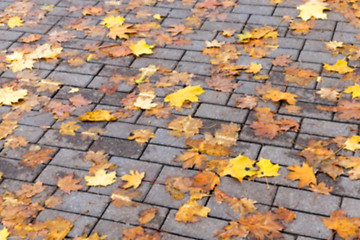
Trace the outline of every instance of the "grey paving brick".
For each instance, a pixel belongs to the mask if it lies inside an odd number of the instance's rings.
[[[286,35],[286,37],[292,38],[303,39],[310,39],[317,40],[330,41],[332,37],[332,31],[320,30],[311,30],[308,34],[304,36],[305,35],[293,35],[290,30]]]
[[[102,214],[111,198],[107,196],[100,195],[83,192],[73,192],[69,195],[65,194],[65,196],[62,191],[59,190],[53,195],[58,196],[62,195],[62,204],[58,205],[59,206],[53,207],[57,210],[68,211],[75,213],[80,213],[84,214],[91,216],[98,217]]]
[[[184,61],[180,61],[177,65],[176,69],[174,70],[181,72],[186,72],[194,74],[205,75],[210,75],[210,70],[211,66],[210,64],[198,63],[197,64],[195,69],[194,66],[192,62]]]
[[[158,47],[153,50],[153,54],[151,56],[152,58],[156,58],[174,60],[180,60],[183,55],[185,51],[183,50],[174,49],[162,48],[158,48]]]
[[[103,77],[97,76],[89,83],[87,87],[92,88],[94,88],[99,89],[103,84],[107,84],[109,79],[108,77]],[[130,92],[135,87],[130,85],[129,85],[125,83],[121,83],[117,90],[119,91],[126,92]]]
[[[342,176],[338,177],[334,182],[331,178],[324,175],[320,175],[318,178],[319,183],[321,181],[326,182],[324,183],[328,186],[334,187],[332,193],[335,194],[347,197],[358,198],[360,198],[360,188],[356,182],[357,181],[351,181],[348,177]]]
[[[67,85],[80,87],[84,87],[91,81],[92,77],[91,75],[84,75],[73,73],[58,72],[54,72],[48,77],[52,80],[62,82],[62,83]]]
[[[44,209],[46,210],[41,211],[39,215],[37,216],[36,221],[38,222],[42,222],[48,220],[55,220],[55,216],[57,216],[62,217],[71,221],[71,222],[75,221],[74,226],[68,234],[67,236],[73,238],[83,236],[84,234],[88,234],[96,223],[97,219],[93,217],[85,216],[71,213],[65,212],[49,209]]]
[[[234,217],[236,218],[240,218],[241,211],[236,212],[226,203],[225,202],[218,204],[215,197],[211,197],[208,202],[206,206],[210,208],[212,210],[211,211],[208,216],[224,219],[230,221],[234,221]],[[269,206],[259,204],[255,204],[256,207],[258,212],[264,213],[271,209],[270,208]]]
[[[40,112],[34,111],[30,111],[32,112],[25,113],[21,119],[20,119],[19,123],[28,125],[40,127],[41,126],[50,126],[56,121],[53,116],[53,114],[49,113]]]
[[[140,145],[133,141],[131,141],[119,139],[107,137],[100,137],[100,138],[96,140],[93,144],[90,149],[94,151],[104,150],[104,152],[117,156],[128,157],[133,158],[137,158],[141,155],[143,147],[145,146],[141,147]]]
[[[87,170],[92,164],[91,162],[83,160],[86,154],[86,152],[69,149],[63,149],[65,148],[61,149],[60,149],[58,153],[54,156],[50,163],[52,165],[56,165],[60,166],[73,168]]]
[[[301,107],[301,109],[299,113],[288,113],[288,112],[285,107],[287,106],[284,103],[281,107],[279,111],[279,113],[293,115],[293,116],[304,117],[314,118],[327,120],[331,120],[332,118],[332,113],[330,112],[326,112],[318,109],[315,107],[319,104],[306,103],[302,102],[298,102],[297,101],[296,106]]]
[[[155,138],[151,139],[150,143],[165,145],[176,147],[186,148],[185,142],[185,138],[183,137],[180,138],[176,137],[173,136],[169,134],[171,131],[166,129],[158,128],[156,132],[155,133]]]
[[[62,72],[60,71],[66,72],[84,74],[96,74],[101,69],[102,65],[100,64],[90,63],[86,63],[80,66],[76,67],[69,66],[68,64],[63,62],[64,63],[60,63],[60,64],[56,69],[56,71]]]
[[[201,52],[197,51],[186,51],[183,57],[182,56],[182,61],[196,62],[209,63],[210,59],[211,58],[207,55],[203,55]]]
[[[106,132],[102,135],[113,137],[127,139],[131,131],[139,129],[147,129],[152,131],[153,133],[155,130],[155,128],[153,127],[146,126],[120,122],[110,122],[106,127]]]
[[[0,40],[3,40],[14,41],[21,37],[24,34],[21,32],[10,31],[4,30],[0,30]]]
[[[205,21],[201,27],[201,30],[210,31],[222,31],[223,29],[227,29],[234,28],[234,23],[220,22],[215,22]],[[240,29],[244,26],[241,24],[237,23],[236,26],[236,28]]]
[[[286,232],[294,234],[297,234],[302,235],[308,237],[319,238],[326,239],[330,237],[332,233],[332,231],[326,228],[323,224],[319,216],[294,211],[297,216],[296,220],[288,224],[285,224],[287,228],[286,227]]]
[[[159,211],[156,214],[154,219],[153,219],[148,223],[145,226],[151,227],[156,229],[160,229],[159,228],[167,215],[168,211],[168,209],[167,208],[159,207],[155,207],[151,205],[142,203],[140,203],[138,207],[134,208],[127,208],[129,207],[119,208],[117,207],[112,204],[107,208],[102,218],[105,219],[127,223],[132,224],[139,224],[138,220],[140,216],[140,212],[148,209],[155,208]]]
[[[337,136],[348,136],[354,134],[357,130],[357,125],[351,124],[338,123],[334,122],[318,120],[310,119],[304,119],[302,124],[301,127],[300,132],[303,133],[313,134],[317,135],[334,137]]]
[[[227,193],[234,193],[232,194],[234,197],[241,198],[246,197],[254,200],[260,203],[265,204],[271,204],[275,195],[277,186],[269,186],[262,183],[245,180],[240,182],[236,179],[229,177],[223,177],[221,180],[221,185],[219,189]],[[237,190],[234,192],[234,188]]]
[[[150,65],[160,65],[167,68],[174,69],[176,66],[177,62],[173,60],[169,60],[154,58],[146,57],[143,57],[135,59],[131,65],[132,68],[144,68],[149,66]]]
[[[161,118],[157,118],[154,116],[146,116],[145,113],[142,113],[142,114],[137,121],[137,123],[145,125],[150,126],[160,127],[167,128],[167,126],[171,121],[171,120],[175,118],[174,116],[171,117],[167,119]]]
[[[298,189],[294,189],[279,187],[275,198],[274,205],[281,206],[286,208],[304,211],[314,213],[326,215],[330,215],[331,212],[336,210],[339,208],[341,199],[338,197],[319,194],[315,194],[315,195],[311,192]]]
[[[299,60],[300,60],[304,62],[326,63],[331,64],[335,64],[337,60],[341,60],[343,57],[340,55],[336,57],[331,56],[331,54],[327,52],[323,52],[307,51],[302,51],[300,55]]]
[[[341,207],[342,210],[346,212],[348,217],[360,217],[360,214],[358,206],[359,206],[360,202],[360,200],[356,199],[348,198],[344,197],[342,202]]]
[[[261,147],[260,144],[251,143],[239,141],[237,141],[237,144],[231,148],[232,154],[231,152],[231,156],[235,157],[240,154],[243,155],[250,157],[251,159],[255,159],[257,156],[259,152]]]
[[[118,239],[121,235],[122,237],[122,230],[125,229],[132,227],[132,226],[121,223],[116,222],[112,221],[104,220],[101,219],[96,225],[94,229],[93,228],[93,232],[97,232],[100,236],[107,236],[107,238],[112,239]]]
[[[149,144],[146,148],[140,159],[143,160],[151,161],[153,162],[178,166],[180,164],[178,163],[173,161],[176,156],[182,152],[182,149],[164,146]]]
[[[255,137],[253,133],[253,130],[247,126],[244,126],[239,137],[240,140],[245,141],[249,141],[259,143],[268,144],[286,147],[291,147],[296,135],[296,133],[294,132],[287,132],[271,140],[267,138],[261,137]]]
[[[274,11],[275,7],[270,5],[259,6],[255,5],[248,5],[240,4],[239,6],[235,7],[232,11],[232,12],[237,13],[255,14],[268,15],[272,15],[273,11]]]
[[[267,159],[271,159],[271,162],[282,165],[291,166],[294,164],[300,165],[302,158],[296,154],[298,151],[286,148],[277,147],[273,146],[263,146],[260,152],[260,156]]]
[[[41,173],[37,179],[37,180],[41,181],[46,184],[56,186],[59,178],[62,178],[70,174],[74,174],[74,178],[79,179],[77,178],[82,178],[82,180],[80,184],[85,186],[86,182],[83,178],[83,177],[88,175],[88,171],[73,169],[62,167],[49,165],[45,167],[45,168]],[[86,187],[83,188],[86,189]]]
[[[42,165],[38,165],[34,168],[23,166],[25,165],[20,165],[18,161],[13,160],[9,159],[1,158],[0,165],[1,172],[3,173],[3,178],[7,178],[19,180],[32,181],[36,178],[38,174],[42,171],[43,167]]]
[[[48,130],[45,134],[40,140],[39,143],[42,144],[58,147],[60,147],[73,148],[77,150],[86,150],[90,145],[92,141],[91,139],[87,139],[83,140],[79,134],[75,136],[63,135],[62,135],[56,130]]]
[[[200,239],[218,239],[212,235],[218,230],[221,230],[227,223],[226,221],[220,220],[213,218],[202,218],[200,222],[193,223],[190,225],[180,222],[178,222],[174,219],[176,212],[175,210],[171,210],[164,224],[161,229],[171,233],[184,234],[184,235]]]
[[[203,104],[205,103],[201,104],[195,115],[197,117],[203,117],[207,118],[220,120],[229,121],[237,123],[242,123],[244,122],[248,112],[248,110],[236,109],[237,108],[226,107],[217,105]]]

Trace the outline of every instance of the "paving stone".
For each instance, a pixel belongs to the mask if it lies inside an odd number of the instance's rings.
[[[110,122],[106,127],[106,132],[102,135],[113,137],[127,139],[127,137],[129,137],[130,132],[134,130],[141,129],[147,129],[152,131],[153,133],[155,130],[155,128],[153,127],[146,126],[120,122]]]
[[[100,137],[100,138],[96,140],[93,144],[90,149],[94,151],[104,150],[104,152],[117,156],[128,157],[133,158],[137,158],[141,155],[143,147],[145,146],[142,147],[134,141],[131,141],[113,138],[107,137]]]
[[[90,145],[92,141],[91,139],[82,139],[80,135],[79,134],[75,136],[65,135],[61,135],[58,131],[54,130],[48,130],[45,134],[40,140],[39,143],[42,144],[58,147],[73,148],[77,150],[86,150]]]
[[[80,87],[84,87],[91,81],[92,77],[91,75],[86,75],[73,73],[59,72],[54,72],[48,77],[52,80],[61,82],[64,84],[72,86]]]
[[[167,216],[168,210],[169,209],[161,207],[157,207],[147,204],[139,203],[138,207],[134,208],[125,207],[121,208],[117,207],[112,204],[107,208],[102,218],[105,219],[131,224],[139,224],[138,220],[142,211],[153,208],[155,208],[159,211],[156,214],[154,219],[152,219],[149,223],[145,224],[145,226],[157,229],[159,229],[165,218]]]
[[[240,218],[241,211],[235,212],[227,203],[223,202],[219,204],[217,202],[215,197],[211,197],[207,203],[206,206],[210,208],[211,210],[209,214],[210,217],[214,217],[224,219],[230,221],[234,221],[234,217],[236,218]],[[270,210],[269,206],[259,204],[255,204],[256,207],[258,212],[264,213]]]
[[[134,60],[134,61],[131,65],[132,68],[144,68],[149,66],[150,65],[156,65],[156,66],[160,65],[167,68],[173,69],[176,67],[177,63],[176,61],[172,60],[168,60],[153,58],[142,57]]]
[[[351,124],[338,123],[334,122],[317,120],[311,119],[304,119],[304,120],[301,126],[300,132],[303,133],[314,134],[324,136],[336,137],[337,136],[348,136],[354,134],[357,130],[357,125]]]
[[[62,196],[62,204],[59,205],[53,208],[57,210],[68,211],[75,213],[79,213],[91,216],[99,217],[103,212],[111,199],[107,196],[100,195],[83,192],[72,192],[70,195],[66,194],[64,195],[62,191],[58,190],[53,196]]]
[[[64,63],[60,63],[60,64],[56,69],[56,71],[62,72],[66,72],[84,74],[94,74],[98,73],[102,66],[101,64],[90,63],[86,63],[80,66],[76,67],[70,66],[66,63],[62,62]],[[73,79],[72,82],[74,81]]]
[[[301,107],[301,109],[299,113],[288,113],[288,111],[286,109],[286,105],[284,104],[282,104],[281,109],[280,107],[279,113],[291,115],[301,117],[317,118],[318,119],[331,120],[333,114],[330,112],[323,111],[316,108],[316,107],[318,104],[307,103],[303,102],[298,102],[297,101],[296,106]]]
[[[221,186],[219,186],[219,189],[224,192],[230,194],[234,197],[239,198],[244,198],[244,197],[252,199],[260,203],[270,205],[275,197],[276,191],[277,186],[268,186],[262,183],[244,180],[240,183],[238,180],[231,177],[221,177]]]
[[[92,102],[99,102],[100,100],[104,95],[104,94],[98,91],[94,91],[93,89],[81,88],[76,92],[75,93],[71,93],[72,87],[66,86],[64,86],[58,91],[55,97],[56,98],[64,99],[68,99],[76,95],[77,95],[81,94],[84,98]]]
[[[82,178],[81,182],[79,184],[86,186],[86,182],[83,178],[83,177],[88,175],[88,171],[73,169],[62,167],[49,165],[45,167],[45,168],[41,173],[37,179],[37,180],[41,181],[46,184],[51,185],[57,185],[58,179],[61,178],[65,177],[66,175],[73,174],[75,179]],[[87,188],[85,187],[84,186],[83,190]]]
[[[124,229],[131,228],[132,226],[121,223],[101,219],[96,225],[93,230],[94,234],[96,231],[99,235],[100,236],[104,236],[106,235],[108,239],[116,239],[120,238],[121,235],[122,237],[122,230]]]
[[[203,117],[207,118],[220,120],[229,121],[237,123],[242,123],[244,122],[248,112],[247,110],[238,109],[227,107],[217,105],[203,104],[205,103],[201,104],[195,115],[195,116],[199,117]]]
[[[236,7],[231,11],[237,13],[255,14],[268,15],[272,15],[272,14],[274,11],[275,7],[270,5],[264,6],[251,5],[247,5],[241,4],[241,5]]]
[[[14,41],[21,37],[24,34],[21,32],[10,31],[4,30],[0,30],[0,40]]]
[[[297,216],[296,220],[290,223],[284,225],[287,227],[285,231],[288,233],[295,234],[304,235],[302,236],[317,238],[327,239],[332,235],[332,231],[326,228],[323,224],[319,216],[294,211],[294,212]]]
[[[247,126],[244,126],[240,134],[239,139],[243,141],[248,141],[258,143],[268,144],[286,147],[291,147],[295,138],[296,134],[295,132],[287,132],[271,140],[267,138],[263,137],[255,137],[253,133],[253,130],[246,125]]]
[[[151,139],[150,143],[165,145],[176,147],[186,148],[185,141],[185,137],[175,137],[171,135],[170,134],[171,131],[166,129],[158,128],[156,132],[155,133],[155,138]]]
[[[99,89],[103,84],[107,84],[109,79],[109,77],[102,77],[98,76],[94,78],[88,85],[89,88],[94,88]],[[117,90],[119,91],[126,92],[130,92],[135,87],[130,85],[129,85],[125,83],[121,83]]]
[[[239,154],[247,156],[252,159],[255,159],[257,156],[260,150],[261,146],[260,144],[249,143],[247,142],[237,141],[236,146],[231,147],[231,149],[232,153],[229,155],[235,157],[239,155]]]
[[[60,166],[73,168],[87,170],[91,167],[92,163],[88,161],[83,161],[84,157],[85,159],[86,152],[69,149],[60,149],[58,153],[54,156],[50,163],[50,165],[56,165]]]
[[[175,218],[176,210],[171,210],[164,224],[161,229],[171,233],[184,234],[184,235],[200,239],[216,239],[218,238],[213,236],[216,230],[220,230],[227,225],[227,221],[220,220],[213,218],[201,218],[201,221],[191,224],[191,225],[180,222],[175,221],[174,216]]]
[[[19,123],[28,125],[40,127],[41,126],[51,126],[56,120],[53,115],[54,114],[49,113],[33,111],[25,113],[24,113],[23,117],[20,119]]]
[[[181,72],[186,72],[194,74],[205,75],[209,75],[211,66],[210,64],[198,63],[196,64],[196,68],[194,68],[193,62],[181,61],[177,64],[177,66],[175,70]]]
[[[326,215],[330,215],[331,212],[336,210],[339,208],[341,199],[338,197],[319,194],[315,195],[311,192],[298,189],[293,189],[289,188],[279,187],[275,198],[274,205],[280,206],[291,209]]]
[[[299,165],[301,162],[303,158],[297,155],[298,151],[286,148],[271,146],[263,146],[260,152],[260,156],[267,159],[271,159],[271,163],[278,164],[287,166],[291,166],[295,164]]]
[[[318,180],[319,182],[323,181],[328,187],[333,187],[333,191],[331,193],[338,195],[340,195],[346,197],[356,198],[360,198],[360,187],[357,183],[356,181],[351,181],[348,177],[342,176],[338,177],[334,182],[331,178],[324,175],[319,175]]]
[[[41,171],[42,171],[43,167],[42,165],[38,165],[34,168],[23,166],[25,165],[20,165],[18,161],[13,160],[9,159],[1,158],[0,165],[1,172],[3,173],[3,178],[7,178],[19,180],[29,181],[33,181]]]
[[[13,135],[16,136],[23,136],[27,138],[29,142],[37,142],[43,134],[45,132],[40,128],[39,128],[31,126],[22,125],[18,125],[18,127],[14,130]]]
[[[12,179],[5,179],[1,184],[0,190],[0,194],[4,194],[6,191],[14,193],[19,190],[22,189],[22,185],[34,185],[31,183],[25,182]],[[46,188],[42,192],[35,195],[31,198],[31,201],[34,203],[38,202],[42,204],[43,204],[44,201],[53,194],[56,188],[55,187],[47,186],[45,185]]]
[[[83,236],[85,234],[89,234],[89,233],[97,221],[97,219],[93,217],[85,216],[82,215],[65,212],[50,209],[46,209],[42,211],[41,211],[37,217],[36,220],[38,222],[43,222],[47,220],[55,220],[55,216],[63,217],[64,218],[69,220],[74,223],[74,225],[70,232],[69,232],[67,236],[72,238],[79,237]]]
[[[181,164],[174,161],[175,157],[183,151],[182,149],[164,146],[158,145],[149,144],[146,148],[140,159],[143,160],[151,161],[157,163],[179,166]]]
[[[325,63],[331,64],[335,64],[337,60],[341,60],[343,57],[340,55],[339,55],[335,57],[330,54],[331,53],[325,52],[306,51],[303,50],[300,54],[299,60],[305,62]]]
[[[344,197],[342,202],[341,207],[342,210],[346,212],[348,217],[360,217],[360,214],[358,206],[359,206],[360,202],[360,200],[356,199],[348,198]]]

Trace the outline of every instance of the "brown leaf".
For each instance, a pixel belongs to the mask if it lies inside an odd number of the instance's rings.
[[[293,212],[285,208],[280,206],[274,211],[276,214],[278,219],[284,220],[285,223],[289,223],[296,219],[296,214]]]
[[[28,141],[26,137],[22,136],[11,136],[7,138],[6,137],[4,147],[9,147],[13,149],[14,149],[20,146],[24,147],[28,145]]]
[[[92,102],[84,98],[81,94],[77,94],[77,95],[72,96],[69,100],[73,105],[77,107],[86,106],[90,104]]]
[[[189,138],[199,133],[199,128],[203,127],[202,126],[202,120],[200,119],[193,119],[190,115],[186,117],[182,116],[178,117],[172,121],[168,124],[168,128],[172,130],[169,134],[170,134],[176,137],[184,137]]]
[[[282,54],[280,55],[278,55],[272,62],[273,65],[276,66],[286,67],[289,64],[293,62],[290,58],[290,55],[286,55]]]
[[[144,225],[148,223],[155,218],[156,214],[157,214],[158,210],[157,208],[149,208],[151,209],[147,209],[140,212],[140,218],[137,220],[141,223],[140,224]]]
[[[125,207],[129,207],[138,206],[138,203],[137,203],[131,200],[134,198],[135,198],[141,194],[141,192],[127,190],[121,189],[116,189],[118,190],[114,190],[111,196],[112,201],[113,200],[112,204],[119,208]]]
[[[252,96],[246,95],[243,97],[238,97],[234,100],[236,101],[235,107],[236,107],[243,108],[241,109],[247,108],[251,110],[257,106],[258,102],[258,98],[256,96]]]
[[[51,196],[47,199],[45,201],[45,203],[44,201],[46,207],[50,208],[54,208],[59,205],[62,204],[62,197],[60,196],[53,196],[55,195]]]
[[[27,152],[27,153],[22,155],[23,160],[19,163],[21,164],[30,167],[34,168],[36,165],[44,163],[50,160],[52,157],[48,156],[51,154],[55,152],[57,150],[53,149],[49,149],[43,148],[45,149],[36,150]]]
[[[64,192],[68,194],[70,194],[71,191],[77,191],[83,188],[85,186],[83,185],[78,185],[78,184],[82,179],[80,178],[74,179],[74,173],[67,175],[62,178],[59,177],[58,179],[57,186]]]

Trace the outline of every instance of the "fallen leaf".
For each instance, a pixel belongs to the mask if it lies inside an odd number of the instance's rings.
[[[301,12],[300,11],[299,17],[303,19],[302,20],[306,21],[312,18],[313,17],[316,19],[325,19],[327,18],[327,14],[322,11],[329,9],[327,7],[327,3],[326,3],[321,0],[308,0],[306,3],[298,6],[297,7]]]
[[[48,156],[57,150],[53,149],[49,149],[43,148],[45,149],[41,149],[27,152],[27,153],[22,155],[23,160],[19,163],[21,164],[30,167],[34,168],[36,165],[44,163],[51,159],[52,157]]]
[[[340,209],[335,211],[331,213],[329,218],[321,217],[321,219],[324,225],[329,229],[333,230],[342,238],[348,240],[354,239],[354,238],[358,237],[360,226],[360,219],[359,217],[355,217],[351,218],[347,217],[345,212]]]
[[[112,204],[119,208],[125,207],[129,207],[138,206],[138,205],[136,202],[132,201],[132,199],[137,197],[141,194],[140,192],[132,191],[121,189],[116,189],[118,190],[114,190],[111,196],[112,201],[113,200]]]
[[[179,90],[177,92],[170,94],[165,97],[164,102],[169,102],[170,104],[170,106],[181,108],[183,104],[187,101],[194,102],[199,102],[199,100],[197,96],[195,95],[199,95],[205,92],[199,85],[197,86],[189,86]]]
[[[111,28],[115,26],[121,26],[125,20],[126,19],[120,16],[115,16],[111,15],[111,16],[106,17],[102,19],[103,21],[99,24],[104,25],[108,28]]]
[[[256,176],[259,177],[273,177],[281,175],[278,172],[281,167],[277,164],[272,164],[270,160],[266,159],[265,159],[261,157],[259,162],[256,163],[256,164],[259,168],[258,172]]]
[[[51,196],[47,199],[45,201],[45,203],[44,201],[46,207],[50,208],[54,208],[59,205],[62,204],[62,198],[61,196],[57,196],[53,195]]]
[[[278,219],[284,220],[285,223],[289,223],[293,221],[297,217],[295,213],[285,208],[280,206],[274,211],[276,214]]]
[[[338,99],[340,95],[340,93],[334,88],[320,88],[316,93],[320,95],[320,98],[325,99],[336,102]]]
[[[112,184],[116,182],[116,173],[115,171],[108,173],[103,169],[100,169],[95,172],[94,176],[86,176],[84,177],[87,183],[86,184],[86,185],[91,186],[107,186]]]
[[[67,175],[62,178],[59,177],[58,179],[57,186],[64,192],[68,194],[70,194],[71,191],[77,191],[83,188],[84,186],[79,184],[82,179],[80,178],[75,179],[74,177],[74,173]]]
[[[27,146],[28,145],[28,141],[26,137],[22,136],[11,136],[7,138],[6,137],[4,147],[9,147],[13,149],[14,149],[20,146],[23,147]]]
[[[60,127],[60,131],[59,129],[60,134],[65,135],[69,135],[74,136],[76,135],[75,132],[76,131],[82,127],[76,124],[79,122],[74,121],[70,121],[68,122],[63,122]]]
[[[15,90],[11,87],[2,87],[4,88],[0,88],[0,104],[11,105],[18,102],[25,97],[28,93],[28,91],[24,89]]]
[[[157,208],[149,208],[151,209],[147,209],[140,212],[140,218],[137,220],[141,223],[140,224],[144,225],[148,223],[155,218],[156,214],[157,214],[158,210]]]
[[[340,74],[344,74],[353,72],[355,70],[347,65],[348,62],[347,62],[344,57],[342,60],[337,60],[337,61],[334,65],[324,64],[324,69],[329,70],[327,71],[332,71],[336,72]]]
[[[289,64],[293,62],[290,58],[290,55],[286,55],[282,54],[280,55],[278,55],[272,62],[273,65],[276,66],[286,67]]]
[[[29,34],[28,36],[24,37],[21,38],[21,41],[25,43],[35,42],[36,41],[42,38],[42,36],[37,34]]]
[[[133,54],[138,57],[141,55],[146,54],[146,55],[151,54],[153,53],[152,48],[156,47],[154,46],[156,45],[148,45],[144,39],[141,40],[135,43],[130,45],[130,49],[131,49]]]
[[[23,22],[24,22],[20,17],[16,16],[9,18],[8,23],[7,23],[9,28],[19,27],[23,26]]]
[[[331,187],[328,188],[324,182],[320,182],[320,183],[316,185],[317,184],[311,184],[309,190],[313,192],[322,194],[326,195],[330,195],[330,192],[334,189]]]
[[[249,177],[253,176],[257,174],[257,170],[254,168],[255,160],[252,160],[248,157],[240,155],[239,154],[236,158],[230,159],[228,166],[224,168],[223,172],[219,172],[219,175],[222,177],[226,175],[229,175],[237,179],[241,182],[243,178],[249,176]]]
[[[0,239],[3,240],[7,240],[7,238],[10,234],[7,228],[5,227],[2,228],[4,229],[0,230]]]
[[[286,178],[293,181],[298,180],[299,180],[298,187],[301,188],[307,186],[308,186],[311,184],[315,184],[317,183],[315,175],[313,171],[313,168],[308,165],[307,163],[303,162],[302,167],[299,166],[295,164],[286,168],[292,172],[289,172]]]
[[[91,112],[88,112],[77,118],[80,119],[82,121],[115,121],[117,118],[113,116],[111,111],[103,110],[95,110]]]
[[[344,145],[344,149],[352,151],[354,151],[358,149],[360,149],[360,136],[356,135],[354,135],[352,136],[345,141]]]
[[[144,143],[148,142],[150,138],[155,138],[155,136],[153,132],[149,129],[136,129],[131,131],[129,136],[126,138],[130,140],[135,140],[135,142],[136,142],[142,146]]]
[[[137,189],[140,185],[145,175],[145,172],[139,173],[138,170],[132,171],[134,170],[130,170],[130,175],[124,175],[121,177],[122,181],[127,181],[126,185],[123,186],[125,189],[133,187],[135,189]]]
[[[169,134],[174,136],[177,137],[184,137],[189,138],[199,133],[199,129],[203,126],[202,121],[201,119],[196,119],[192,118],[189,114],[189,116],[180,116],[173,120],[168,124],[168,128],[172,130]]]
[[[77,94],[68,99],[73,105],[77,107],[86,106],[90,104],[92,102],[86,99],[80,94]]]
[[[178,211],[175,216],[175,220],[179,222],[183,222],[185,223],[189,222],[193,223],[201,220],[195,216],[206,217],[208,216],[206,215],[210,212],[210,208],[199,205],[199,203],[195,200],[189,200],[188,202],[180,206]]]
[[[179,162],[183,162],[182,167],[185,168],[190,168],[194,166],[198,169],[202,169],[204,160],[207,160],[207,157],[204,155],[200,154],[197,152],[196,152],[189,151],[185,152],[180,155],[176,156],[177,157],[173,160]]]

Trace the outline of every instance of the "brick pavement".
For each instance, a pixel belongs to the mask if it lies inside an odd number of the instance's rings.
[[[262,213],[281,205],[297,213],[297,219],[291,223],[285,224],[284,238],[298,240],[339,238],[324,226],[319,217],[325,217],[341,207],[352,217],[360,217],[360,186],[358,181],[350,181],[347,175],[342,175],[335,181],[323,174],[317,177],[333,188],[330,196],[316,194],[306,189],[298,189],[297,184],[286,179],[287,171],[285,167],[300,163],[303,159],[296,155],[312,139],[328,139],[338,136],[349,136],[358,133],[358,121],[353,120],[345,121],[337,118],[335,113],[317,110],[316,105],[330,106],[335,104],[315,96],[315,91],[324,86],[341,90],[353,83],[340,80],[341,75],[325,73],[321,68],[324,62],[333,64],[343,56],[333,57],[324,47],[324,42],[335,40],[354,43],[358,30],[348,23],[341,15],[331,11],[326,20],[316,20],[316,27],[306,35],[293,35],[281,18],[285,15],[298,16],[296,6],[300,2],[291,0],[272,6],[265,0],[237,0],[238,6],[225,9],[229,16],[223,21],[202,21],[200,26],[194,28],[194,32],[185,36],[192,41],[187,45],[167,45],[155,48],[153,54],[137,58],[132,56],[120,58],[93,59],[78,67],[69,66],[64,59],[54,65],[43,61],[35,64],[33,71],[38,75],[62,83],[61,88],[49,96],[53,99],[61,99],[65,104],[72,95],[69,91],[77,87],[80,93],[93,103],[87,107],[78,109],[72,113],[71,120],[93,109],[116,109],[121,106],[120,101],[136,88],[123,82],[113,95],[106,96],[98,90],[113,74],[135,75],[138,69],[153,64],[179,71],[195,74],[194,85],[200,84],[206,91],[192,107],[181,112],[175,110],[169,119],[147,116],[144,111],[136,110],[132,117],[111,122],[92,123],[85,126],[100,126],[106,130],[98,140],[82,139],[79,132],[74,136],[59,135],[61,121],[54,119],[53,115],[36,108],[22,116],[14,136],[26,136],[32,145],[46,146],[56,150],[51,161],[32,168],[18,164],[21,157],[28,149],[10,149],[2,146],[0,154],[0,171],[4,174],[0,182],[0,191],[15,191],[23,184],[41,181],[48,187],[36,200],[43,200],[52,195],[62,197],[62,204],[52,208],[48,207],[35,217],[37,222],[61,216],[76,222],[67,237],[71,238],[96,232],[110,239],[118,239],[123,229],[139,225],[137,221],[140,211],[153,207],[159,208],[158,215],[144,228],[162,233],[164,239],[174,240],[197,239],[215,239],[214,232],[221,229],[238,214],[225,204],[219,205],[212,194],[198,202],[212,209],[209,216],[194,224],[186,224],[175,221],[174,216],[179,206],[189,200],[189,195],[180,201],[172,199],[163,184],[168,176],[192,176],[197,169],[182,169],[181,164],[172,160],[186,148],[185,138],[175,138],[169,134],[168,123],[177,116],[188,115],[202,119],[207,131],[213,131],[223,123],[236,123],[242,126],[236,146],[232,148],[234,156],[242,154],[253,159],[264,157],[282,166],[279,177],[240,182],[230,177],[221,178],[221,190],[234,197],[245,197],[258,201],[257,207]],[[298,95],[298,106],[303,107],[303,112],[289,114],[283,103],[279,104],[262,103],[280,115],[296,119],[301,124],[298,132],[290,131],[272,140],[261,137],[255,137],[249,125],[254,119],[254,112],[247,109],[234,108],[235,98],[246,94],[253,95],[262,82],[243,75],[237,77],[238,87],[229,93],[216,91],[203,82],[210,73],[209,57],[202,54],[201,50],[205,47],[205,40],[214,40],[234,42],[235,38],[226,38],[219,34],[224,28],[235,28],[238,35],[245,28],[259,27],[264,24],[279,27],[279,48],[263,59],[250,59],[244,54],[237,59],[236,64],[262,63],[261,73],[270,75],[269,81],[287,91]],[[118,166],[117,177],[126,174],[132,169],[146,172],[146,178],[139,189],[142,193],[134,200],[140,205],[136,208],[118,208],[111,204],[110,194],[121,185],[121,181],[106,187],[87,187],[67,195],[56,188],[57,179],[71,173],[82,178],[87,175],[90,164],[82,160],[88,150],[104,150],[109,156],[110,162]],[[45,36],[56,29],[60,30],[81,16],[81,10],[70,13],[66,10],[73,5],[90,6],[103,6],[105,1],[31,0],[39,6],[54,4],[54,8],[37,26],[9,28],[5,25],[0,28],[0,50],[9,51],[21,45],[20,38],[32,32]],[[313,82],[304,88],[294,84],[285,84],[283,72],[270,62],[280,54],[290,54],[292,60],[301,62],[302,67],[317,70],[324,82]],[[142,8],[162,15],[163,19],[159,22],[163,27],[178,23],[183,23],[185,18],[191,15],[191,10],[195,4],[183,6],[179,0],[169,2],[159,1]],[[77,37],[62,44],[65,50],[83,51],[82,47],[89,43],[120,43],[107,38],[87,36],[80,32],[72,31]],[[149,128],[155,133],[155,138],[141,146],[127,139],[131,130]],[[123,10],[127,1],[123,1],[119,11],[129,24],[140,22],[135,16],[137,10]],[[16,75],[10,69],[0,72],[1,83],[10,82]],[[156,97],[162,99],[172,91],[156,89]],[[15,0],[4,0],[0,2],[0,12]],[[103,16],[89,16],[95,23],[99,23]],[[9,106],[0,106],[0,112],[4,113],[10,110]]]

